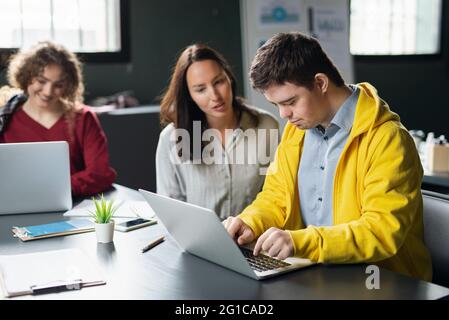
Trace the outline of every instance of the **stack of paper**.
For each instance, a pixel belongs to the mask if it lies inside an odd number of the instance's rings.
[[[113,217],[116,218],[135,218],[139,217],[147,219],[153,218],[156,215],[146,201],[126,200],[124,201],[119,201],[113,205],[115,205],[118,208]],[[72,209],[64,213],[64,216],[73,217],[89,217],[91,216],[89,212],[95,211],[95,206],[92,200],[84,200]]]

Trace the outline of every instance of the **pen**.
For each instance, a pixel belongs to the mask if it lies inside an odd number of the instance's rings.
[[[166,237],[162,236],[158,238],[153,241],[148,245],[146,246],[142,249],[142,253],[144,253],[149,250],[156,246],[157,245],[163,242],[165,238]]]

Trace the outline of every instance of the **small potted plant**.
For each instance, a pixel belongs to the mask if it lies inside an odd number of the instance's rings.
[[[114,200],[105,200],[103,194],[102,194],[99,200],[92,198],[95,206],[95,212],[90,211],[91,214],[95,221],[95,227],[97,239],[98,243],[109,243],[113,241],[115,223],[112,218],[117,208],[113,204]]]

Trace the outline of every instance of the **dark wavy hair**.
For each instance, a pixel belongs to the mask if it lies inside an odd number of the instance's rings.
[[[169,85],[165,93],[162,98],[160,110],[160,117],[162,126],[173,123],[176,129],[184,129],[189,132],[191,149],[193,146],[193,121],[201,121],[201,135],[208,127],[205,113],[199,108],[192,98],[189,92],[186,77],[188,68],[195,62],[207,60],[213,60],[222,68],[231,81],[232,95],[232,104],[234,112],[240,117],[243,111],[247,111],[257,125],[258,120],[256,113],[246,106],[241,98],[236,95],[236,80],[230,66],[223,56],[215,50],[203,44],[193,44],[184,49],[180,55],[173,70]]]
[[[316,73],[323,73],[327,75],[336,86],[344,86],[344,81],[340,73],[337,68],[326,54],[317,40],[298,32],[278,33],[271,38],[262,46],[258,49],[250,69],[249,75],[253,88],[262,92],[272,85],[281,85],[287,82],[306,87],[310,90],[313,86]]]

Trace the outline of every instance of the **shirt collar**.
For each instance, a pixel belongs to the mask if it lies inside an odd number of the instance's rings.
[[[335,125],[349,133],[352,127],[357,103],[360,91],[357,86],[350,84],[349,87],[352,91],[352,93],[345,101],[339,109],[333,118],[330,123]]]
[[[242,110],[241,112],[240,121],[239,127],[244,131],[251,128],[255,128],[257,125],[257,121],[255,117],[250,114],[246,110]]]

